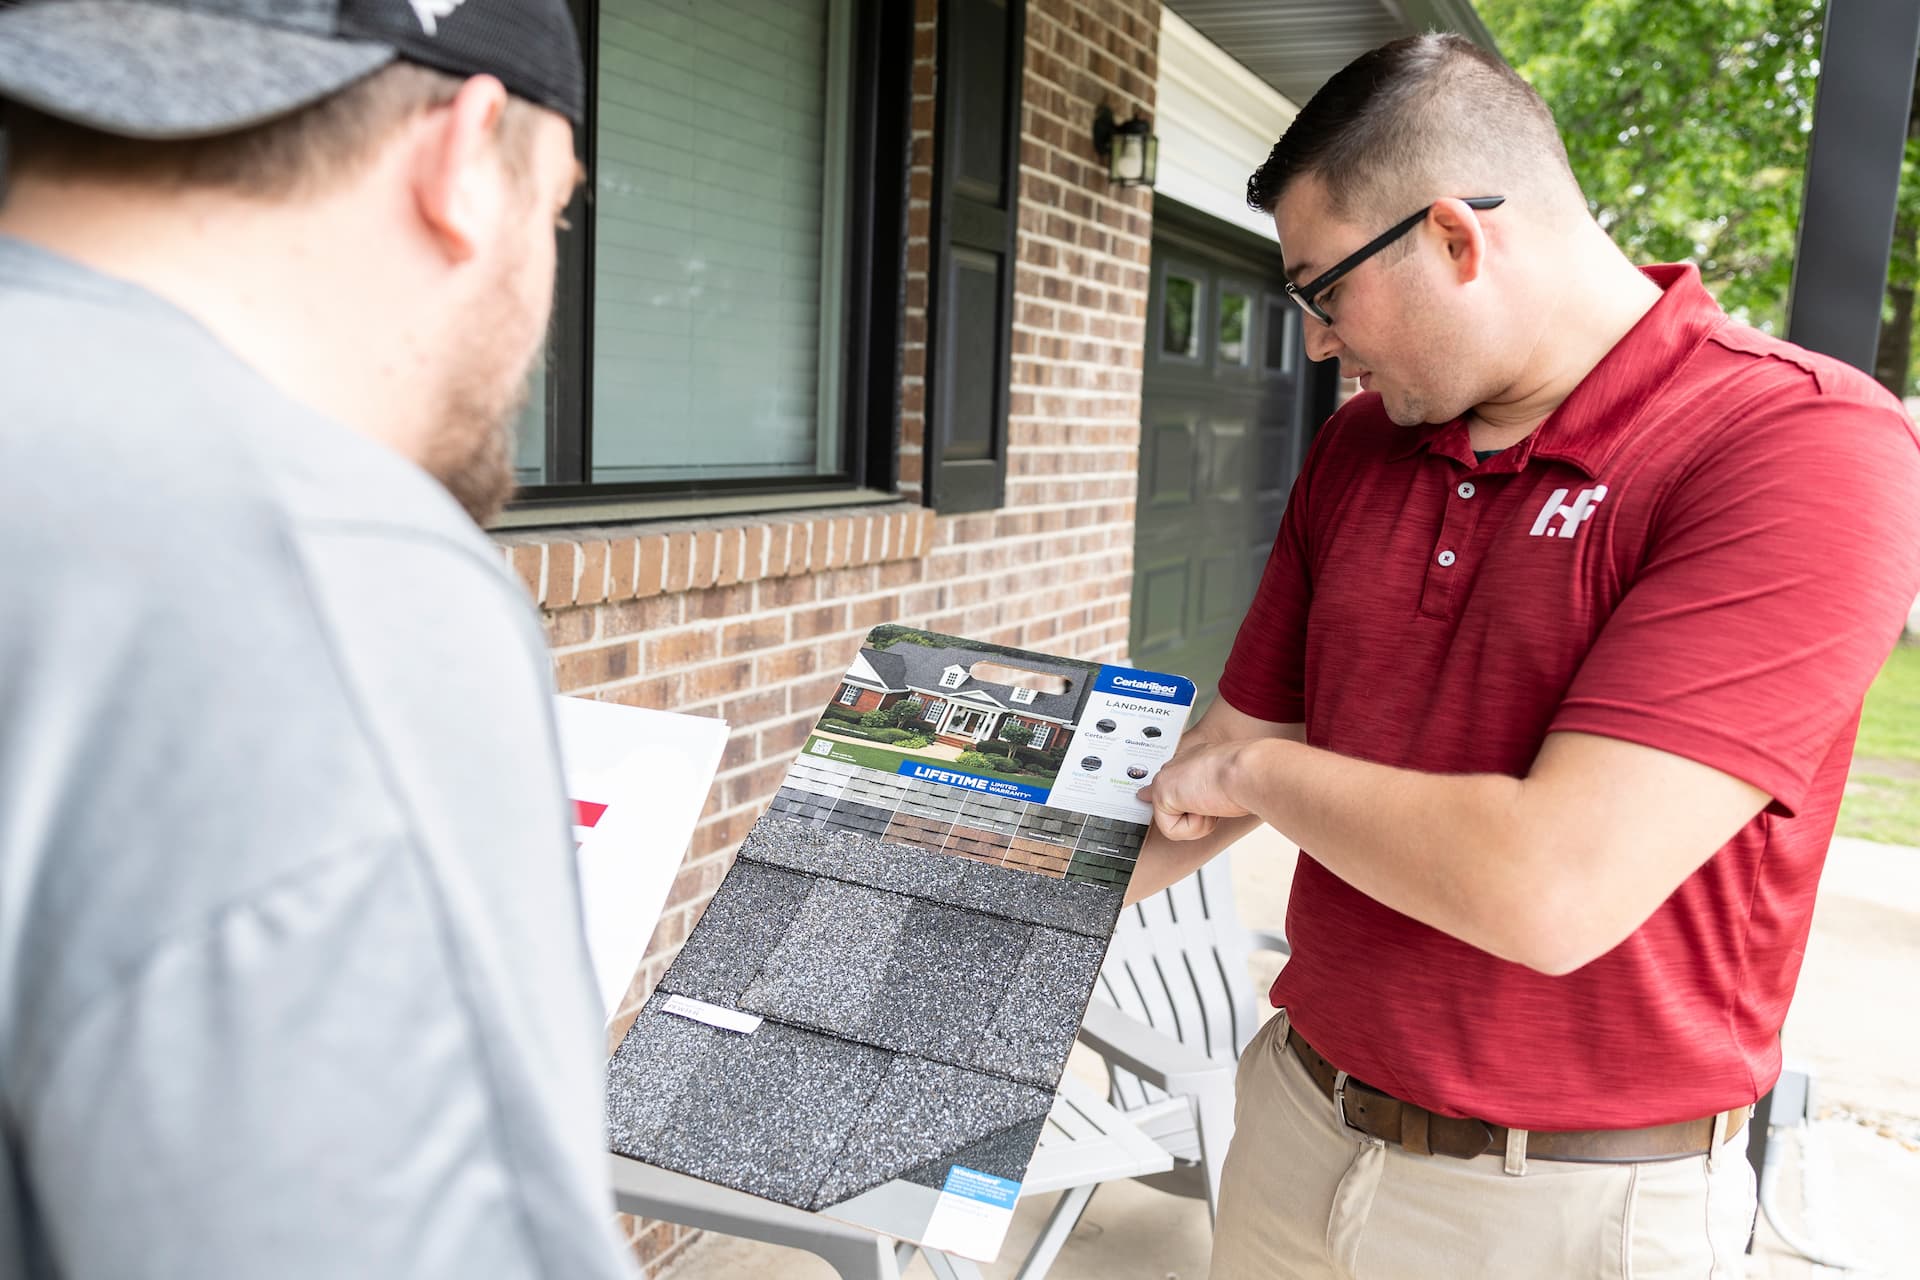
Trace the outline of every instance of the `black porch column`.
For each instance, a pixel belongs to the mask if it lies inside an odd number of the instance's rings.
[[[1829,0],[1789,307],[1788,338],[1873,373],[1895,215],[1896,199],[1920,38],[1920,0]]]

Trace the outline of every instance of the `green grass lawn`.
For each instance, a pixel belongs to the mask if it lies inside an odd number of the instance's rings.
[[[891,774],[897,772],[899,765],[910,758],[920,764],[1038,787],[1052,787],[1054,776],[1019,773],[1003,773],[987,769],[968,768],[951,761],[934,759],[923,755],[901,752],[878,746],[855,745],[834,740],[810,737],[802,749],[802,758],[815,754],[815,742],[827,741],[833,750],[828,758],[857,764]]]
[[[1920,846],[1920,647],[1897,647],[1867,695],[1848,785],[1839,816],[1838,834],[1892,843]]]

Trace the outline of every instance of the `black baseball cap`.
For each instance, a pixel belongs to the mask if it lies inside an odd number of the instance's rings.
[[[459,76],[497,76],[510,93],[584,123],[585,80],[579,40],[566,0],[32,0],[11,4],[0,0],[0,98],[95,130],[134,138],[179,139],[220,135],[251,127],[319,101],[398,59]]]

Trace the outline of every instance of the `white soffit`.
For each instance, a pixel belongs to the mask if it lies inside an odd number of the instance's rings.
[[[1161,8],[1158,84],[1154,126],[1159,139],[1157,193],[1274,240],[1271,220],[1244,204],[1247,177],[1262,163],[1299,109],[1167,7]]]

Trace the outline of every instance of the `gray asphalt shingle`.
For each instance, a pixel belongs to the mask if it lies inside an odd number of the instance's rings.
[[[830,1173],[820,1187],[813,1208],[841,1202],[922,1166],[938,1165],[942,1182],[951,1156],[1013,1129],[1044,1121],[1052,1103],[1052,1092],[901,1054],[879,1086],[869,1095],[865,1115],[849,1135]],[[1023,1152],[1002,1156],[1002,1166],[1016,1169],[1011,1174],[981,1169],[1018,1180],[1040,1131],[1036,1127]]]
[[[854,1038],[864,1027],[877,1000],[902,927],[916,901],[912,897],[830,879],[817,879],[796,918],[741,998],[740,1008],[797,1025]]]

